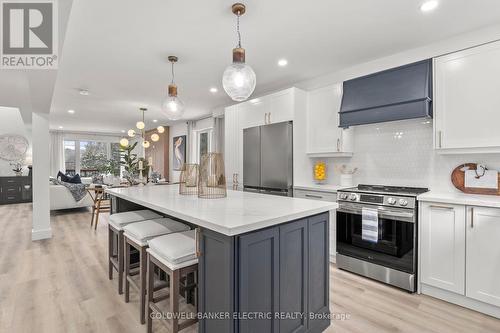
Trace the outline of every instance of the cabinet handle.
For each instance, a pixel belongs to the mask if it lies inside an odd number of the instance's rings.
[[[442,209],[453,210],[453,207],[446,206],[436,205],[430,205],[431,209],[432,208]]]
[[[474,207],[471,207],[471,228],[474,228]]]
[[[195,227],[195,234],[196,252],[196,256],[198,259],[201,255],[200,247],[201,235],[201,228],[197,227],[196,229]]]
[[[337,139],[337,151],[340,152],[340,139]]]
[[[305,194],[306,197],[321,199],[324,197],[317,195]]]

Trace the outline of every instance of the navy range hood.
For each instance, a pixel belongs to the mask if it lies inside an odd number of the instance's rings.
[[[343,95],[341,108],[339,114],[340,120],[339,127],[346,128],[351,126],[426,117],[432,117],[432,59],[422,61],[365,76],[343,82]]]

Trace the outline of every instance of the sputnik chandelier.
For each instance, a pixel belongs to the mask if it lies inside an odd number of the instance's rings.
[[[145,108],[138,109],[142,112],[142,120],[136,123],[136,128],[140,131],[138,132],[133,129],[129,129],[127,133],[129,138],[133,138],[138,137],[142,139],[142,147],[147,148],[151,145],[146,136],[145,129],[145,112],[148,110]],[[155,133],[151,134],[150,138],[153,142],[157,142],[160,138],[159,134],[164,133],[165,129],[163,126],[158,126]],[[130,141],[126,138],[122,138],[120,141],[121,146],[128,146]]]

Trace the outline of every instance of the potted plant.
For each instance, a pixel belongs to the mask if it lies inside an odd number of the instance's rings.
[[[120,165],[124,166],[125,171],[124,176],[130,184],[130,185],[134,185],[134,177],[138,172],[138,161],[137,154],[131,152],[135,149],[136,145],[137,147],[138,142],[133,143],[135,144],[120,147],[121,155]]]
[[[14,171],[16,176],[22,176],[23,170],[23,166],[21,162],[19,160],[18,162],[12,163],[10,163],[11,167],[12,165],[13,167],[12,171]]]

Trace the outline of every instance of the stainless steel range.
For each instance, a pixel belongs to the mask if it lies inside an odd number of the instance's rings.
[[[356,273],[412,292],[416,292],[417,256],[417,238],[418,208],[416,196],[429,190],[425,188],[419,188],[371,185],[361,185],[357,187],[338,191],[337,228],[337,266],[342,269]]]

